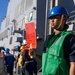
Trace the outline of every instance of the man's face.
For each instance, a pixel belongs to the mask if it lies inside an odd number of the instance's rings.
[[[50,18],[50,22],[51,26],[53,29],[57,29],[60,24],[61,19],[61,15],[56,15],[58,16],[54,16]],[[61,28],[62,24],[61,25],[59,29]]]

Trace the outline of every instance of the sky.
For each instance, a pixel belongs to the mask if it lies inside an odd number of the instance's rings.
[[[0,0],[0,27],[1,25],[2,19],[5,18],[7,10],[8,2],[10,0]]]

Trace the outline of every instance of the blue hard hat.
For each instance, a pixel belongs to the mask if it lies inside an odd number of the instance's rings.
[[[49,14],[49,18],[50,18],[57,15],[65,15],[68,19],[69,15],[68,12],[64,7],[60,6],[54,6],[51,10]]]
[[[8,47],[7,49],[6,47],[5,52],[9,53],[10,49]]]
[[[19,50],[20,48],[20,46],[16,46],[16,50]]]

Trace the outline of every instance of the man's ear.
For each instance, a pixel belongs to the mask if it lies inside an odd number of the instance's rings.
[[[63,20],[64,24],[65,23],[67,19],[64,15]]]

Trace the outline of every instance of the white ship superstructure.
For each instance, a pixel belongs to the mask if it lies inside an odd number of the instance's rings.
[[[0,33],[0,46],[4,46],[6,49],[7,47],[11,49],[15,46],[20,45],[20,42],[22,42],[22,39],[24,39],[23,34],[25,37],[25,33],[24,35],[23,33],[25,29],[24,25],[26,22],[33,21],[36,23],[36,0],[10,0],[8,4],[7,14],[5,18],[2,22]],[[20,34],[19,32],[15,33],[14,31],[20,31]],[[17,40],[20,39],[20,41],[19,43]]]

